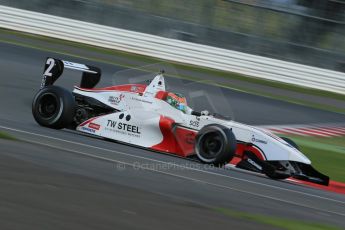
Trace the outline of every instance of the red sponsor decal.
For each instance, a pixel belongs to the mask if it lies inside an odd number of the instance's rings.
[[[99,130],[100,129],[100,125],[93,123],[91,123],[87,126],[90,126],[88,127],[96,130]]]

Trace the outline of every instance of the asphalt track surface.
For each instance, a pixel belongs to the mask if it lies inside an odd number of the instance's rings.
[[[44,60],[48,56],[84,63],[82,60],[17,46],[0,43],[0,66],[1,70],[0,85],[0,129],[27,141],[25,142],[0,141],[0,198],[0,229],[163,229],[189,228],[207,229],[221,227],[247,229],[269,229],[273,227],[227,216],[213,210],[213,208],[225,208],[233,210],[313,222],[333,224],[345,228],[345,196],[285,182],[271,180],[264,177],[231,169],[227,170],[209,167],[183,159],[178,158],[82,135],[66,130],[52,130],[38,126],[33,119],[31,113],[31,105],[32,99],[40,84]],[[258,125],[341,122],[345,120],[343,115],[318,110],[234,91],[228,90],[223,93],[228,96],[233,106],[236,120]],[[88,63],[102,68],[105,81],[120,67],[99,63]],[[73,77],[71,73],[71,78],[62,78],[59,83],[68,85]]]

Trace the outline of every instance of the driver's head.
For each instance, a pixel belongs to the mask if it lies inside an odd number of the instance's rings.
[[[168,103],[175,108],[185,113],[186,111],[186,105],[187,107],[186,98],[182,95],[177,93],[173,93],[169,92],[166,98],[166,102]]]

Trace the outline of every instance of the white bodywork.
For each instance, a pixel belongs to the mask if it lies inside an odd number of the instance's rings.
[[[184,113],[162,100],[155,97],[158,91],[165,91],[164,77],[158,74],[143,93],[139,93],[134,89],[130,91],[102,90],[98,91],[81,89],[76,86],[73,92],[77,94],[93,98],[117,110],[118,112],[90,119],[77,127],[79,131],[96,135],[140,146],[149,148],[162,142],[164,137],[161,131],[159,122],[162,116],[172,118],[175,123],[188,129],[199,130],[206,125],[216,123],[232,129],[237,141],[247,143],[251,143],[262,151],[266,160],[273,161],[295,161],[307,164],[311,164],[310,160],[298,150],[290,145],[280,138],[266,130],[243,124],[234,121],[215,118],[211,115],[207,116],[197,116]]]

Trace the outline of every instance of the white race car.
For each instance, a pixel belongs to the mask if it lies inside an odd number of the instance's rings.
[[[299,151],[298,146],[290,139],[278,137],[266,130],[236,122],[215,114],[211,114],[207,111],[198,112],[189,107],[185,97],[178,93],[166,91],[165,82],[163,72],[158,73],[149,84],[130,84],[118,85],[102,88],[94,88],[99,81],[102,73],[98,68],[81,64],[51,58],[47,58],[41,88],[34,98],[32,106],[32,113],[38,124],[55,129],[69,128],[85,133],[161,152],[173,154],[187,158],[195,158],[204,163],[221,166],[230,162],[233,158],[237,158],[236,167],[259,172],[275,179],[284,179],[292,176],[299,179],[325,185],[329,184],[329,178],[315,170],[311,165],[311,161]],[[75,86],[73,92],[53,84],[61,75],[64,69],[78,70],[83,72],[82,80],[79,87]]]

